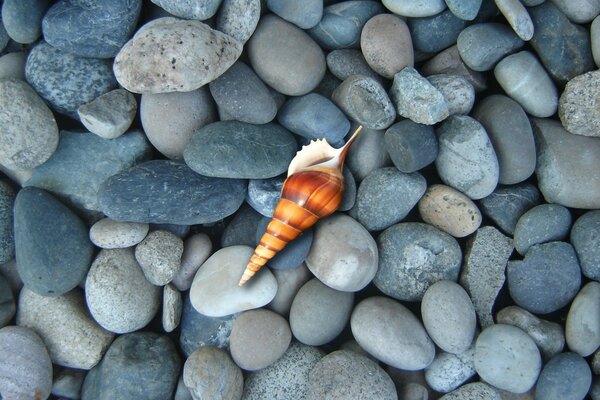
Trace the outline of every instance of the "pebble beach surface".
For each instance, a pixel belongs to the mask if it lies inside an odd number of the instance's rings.
[[[592,0],[170,0],[0,0],[0,399],[54,399],[401,400],[600,400],[600,2]],[[364,128],[345,159],[343,200],[337,212],[321,220],[273,258],[242,288],[237,284],[279,201],[291,159],[312,140],[323,139],[339,148],[360,125]]]

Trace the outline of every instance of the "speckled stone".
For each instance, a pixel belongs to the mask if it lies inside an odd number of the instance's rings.
[[[231,36],[243,44],[248,40],[256,28],[259,21],[261,10],[261,0],[223,0],[218,12],[216,26],[218,30]]]
[[[565,328],[565,332],[566,342],[570,350],[574,351],[583,357],[586,357],[594,353],[600,346],[600,318],[599,314],[600,306],[600,283],[595,281],[591,281],[584,286],[573,300],[568,313]]]
[[[425,379],[429,387],[437,392],[446,393],[450,392],[458,388],[471,378],[476,374],[474,363],[474,344],[469,349],[459,354],[454,354],[441,351],[436,353],[435,357],[431,364],[425,369]]]
[[[486,77],[482,72],[471,70],[462,60],[456,44],[442,51],[423,64],[420,70],[424,76],[428,76],[436,74],[449,74],[463,76],[472,84],[476,92],[479,92],[487,88]]]
[[[519,218],[513,235],[515,248],[521,255],[525,255],[527,251],[532,245],[561,240],[565,239],[570,231],[572,220],[569,210],[565,207],[554,204],[542,204],[529,210]]]
[[[129,92],[123,89],[116,89],[102,95],[88,103],[80,106],[76,111],[82,124],[91,132],[105,139],[113,139],[120,136],[128,130],[132,123],[137,113],[137,102],[134,96]]]
[[[163,287],[162,305],[163,303],[161,320],[163,328],[166,332],[171,332],[177,328],[180,322],[182,313],[182,299],[181,294],[172,284],[168,284]]]
[[[326,59],[328,69],[334,76],[343,81],[352,75],[360,75],[367,76],[376,80],[381,81],[381,77],[374,71],[370,67],[359,49],[339,49],[328,52]]]
[[[419,170],[430,164],[435,160],[438,150],[437,140],[434,130],[431,126],[416,123],[408,119],[396,123],[388,128],[385,133],[385,146],[390,157],[397,169],[405,173],[411,173]]]
[[[493,387],[485,383],[479,382],[473,382],[465,385],[439,398],[439,400],[464,400],[465,398],[487,400],[503,400],[498,391]]]
[[[482,4],[482,0],[445,0],[445,2],[451,12],[459,18],[464,20],[471,21],[476,17],[479,11]]]
[[[193,398],[198,399],[240,399],[242,394],[244,383],[242,372],[235,364],[227,352],[221,349],[211,346],[207,346],[199,349],[192,353],[185,362],[183,370],[183,379]]]
[[[181,257],[183,253],[183,240],[170,232],[162,230],[157,230],[149,233],[135,248],[135,257],[141,268],[147,280],[154,285],[159,286],[164,286],[170,282],[180,269],[181,263]]]
[[[90,229],[90,239],[96,246],[107,249],[116,248],[124,248],[133,246],[142,241],[147,234],[149,229],[149,225],[145,224],[122,222],[112,220],[109,218],[105,218],[94,223]]]
[[[14,259],[15,253],[14,223],[13,210],[16,193],[15,189],[6,181],[0,179],[0,264],[4,264]]]
[[[600,71],[591,71],[575,77],[568,82],[559,100],[558,114],[563,126],[571,133],[585,136],[600,137],[600,113],[596,105],[600,100]]]
[[[464,29],[458,37],[457,42],[457,47],[461,57],[467,66],[476,71],[487,71],[492,69],[496,64],[499,61],[507,55],[514,52],[522,47],[524,43],[509,27],[503,24],[495,23],[478,23],[470,26]]]
[[[449,8],[440,13],[429,17],[419,18],[409,18],[407,22],[415,50],[426,53],[437,53],[455,44],[460,33],[467,25],[466,21],[457,17]]]
[[[570,235],[570,241],[574,248],[577,254],[583,274],[588,278],[600,281],[600,249],[597,245],[597,238],[600,237],[600,211],[588,211],[577,219],[572,227]]]
[[[464,114],[469,114],[474,105],[475,97],[475,91],[473,85],[464,77],[459,75],[441,74],[427,76],[427,79],[437,90],[441,92],[448,108],[449,115]]]

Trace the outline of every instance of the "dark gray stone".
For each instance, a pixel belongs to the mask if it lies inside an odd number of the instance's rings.
[[[233,179],[211,178],[197,174],[184,164],[180,162],[164,160],[154,160],[143,163],[111,177],[99,188],[98,197],[100,208],[104,214],[115,220],[121,221],[151,223],[168,223],[182,225],[190,225],[214,222],[234,213],[243,202],[246,192],[245,180]]]
[[[272,217],[274,211],[281,196],[281,191],[285,180],[288,176],[282,175],[276,176],[278,177],[263,179],[254,179],[249,181],[246,199],[248,204],[265,217]]]
[[[407,23],[411,33],[412,42],[415,50],[427,53],[436,53],[449,47],[455,44],[460,33],[467,25],[466,21],[457,17],[451,10],[446,10],[441,13],[430,17],[420,18],[412,18],[408,19]]]
[[[34,43],[38,39],[42,33],[42,19],[48,8],[52,2],[48,0],[5,0],[2,5],[2,21],[8,35],[16,42],[24,44]]]
[[[361,51],[357,49],[340,49],[329,52],[326,58],[327,65],[329,70],[334,76],[343,81],[352,75],[361,75],[369,77],[381,82],[381,77],[375,72],[371,68],[366,61]]]
[[[296,25],[302,29],[308,29],[314,27],[321,20],[323,13],[323,0],[312,0],[299,2],[286,0],[267,0],[266,3],[268,9],[282,18]]]
[[[386,147],[384,131],[371,129],[362,127],[363,129],[355,141],[347,157],[346,166],[352,173],[357,183],[363,180],[369,173],[378,168],[392,165],[392,163]],[[353,128],[359,126],[354,123]]]
[[[426,125],[416,123],[408,119],[406,119],[395,124],[388,128],[385,134],[385,142],[387,150],[396,168],[405,173],[411,173],[419,170],[432,163],[437,156],[438,150],[437,139],[433,127]]]
[[[142,6],[142,0],[103,0],[91,1],[61,0],[52,6],[43,17],[42,28],[45,41],[56,48],[82,57],[105,58],[113,58],[134,32]]]
[[[196,131],[184,150],[184,160],[191,169],[200,174],[211,177],[261,179],[274,177],[286,171],[290,162],[297,152],[297,144],[293,136],[289,131],[277,124],[271,123],[259,126],[236,121],[220,121],[205,126]]]
[[[567,236],[571,227],[572,219],[569,210],[565,207],[554,204],[542,204],[529,210],[519,218],[514,233],[514,244],[515,248],[521,255],[525,255],[530,247],[533,245],[555,241],[564,240]]]
[[[274,269],[287,269],[299,267],[307,256],[311,246],[313,238],[313,230],[310,229],[305,231],[295,239],[287,244],[283,249],[267,262],[267,267]],[[256,238],[256,243],[258,243],[265,232],[271,218],[264,218],[259,221],[255,236]]]
[[[246,245],[253,248],[256,244],[255,237],[256,226],[263,216],[246,203],[244,203],[237,212],[225,228],[221,237],[221,247],[227,247],[237,245]]]
[[[103,94],[108,92],[117,86],[117,82],[113,74],[111,60],[106,60],[80,57],[57,49],[45,42],[41,42],[30,51],[25,68],[25,75],[27,80],[40,96],[45,99],[54,110],[78,120],[77,109],[82,105],[88,103]]]
[[[188,19],[206,20],[215,15],[222,1],[223,0],[150,0],[162,8],[170,14],[181,18]]]
[[[9,323],[13,318],[15,314],[16,310],[16,304],[14,296],[8,281],[4,276],[0,274],[0,328],[1,328],[9,324]]]
[[[508,25],[496,23],[480,23],[468,27],[463,30],[458,37],[457,42],[457,46],[461,57],[467,66],[476,71],[487,71],[492,69],[499,60],[521,48],[525,44],[514,32]]]
[[[523,260],[509,261],[507,268],[507,278],[510,295],[516,304],[533,313],[544,314],[556,311],[570,303],[577,293],[581,285],[581,270],[574,249],[569,243],[561,242],[551,242],[532,246],[526,254]]]
[[[482,0],[445,0],[446,3],[451,12],[459,18],[469,21],[473,20],[477,16],[479,11],[482,4]]]
[[[600,281],[600,246],[598,246],[598,238],[600,238],[600,210],[594,210],[586,213],[579,217],[572,226],[570,237],[570,241],[574,248],[577,254],[583,274],[588,278]]]
[[[14,216],[15,246],[18,272],[25,285],[37,294],[44,296],[59,296],[76,287],[85,277],[92,261],[93,251],[93,246],[88,237],[88,230],[85,224],[68,208],[47,192],[37,188],[27,187],[20,190],[15,199]]]
[[[572,352],[566,352],[554,356],[544,367],[541,372],[536,385],[536,399],[553,400],[577,400],[585,398],[590,388],[592,381],[592,374],[589,366],[584,358],[577,354]]]
[[[172,341],[166,336],[151,332],[137,332],[118,336],[110,346],[101,362],[87,374],[82,390],[82,398],[90,400],[117,399],[136,399],[159,400],[170,398],[175,391],[181,366],[180,358]]]
[[[6,181],[0,181],[0,264],[6,263],[12,260],[15,255],[15,248],[13,224],[13,209],[16,192]]]
[[[537,187],[529,183],[524,183],[518,185],[499,187],[492,193],[486,197],[478,201],[478,205],[483,214],[497,224],[500,229],[507,234],[512,236],[518,220],[525,212],[540,203],[541,197]]]
[[[349,168],[343,168],[344,184],[344,190],[342,199],[340,204],[337,209],[340,211],[348,211],[354,206],[356,198],[357,191],[357,187],[356,182],[352,173]]]
[[[136,131],[125,134],[116,139],[106,140],[92,133],[79,133],[62,131],[60,137],[58,148],[49,160],[34,170],[31,178],[26,181],[24,186],[34,186],[48,191],[58,196],[81,211],[99,211],[98,194],[100,187],[108,178],[150,158],[152,149],[145,136],[141,131]]]
[[[375,15],[383,13],[385,9],[378,2],[368,1],[348,1],[324,7],[322,20],[314,27],[308,31],[310,36],[325,49],[358,48],[360,43],[360,37],[362,29],[366,22]]]

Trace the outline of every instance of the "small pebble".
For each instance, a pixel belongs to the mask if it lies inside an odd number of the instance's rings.
[[[424,2],[419,0],[383,0],[383,5],[393,13],[405,17],[426,17],[438,14],[446,8],[445,0],[432,0]]]
[[[522,47],[524,43],[509,27],[503,24],[495,23],[478,23],[470,26],[464,29],[457,38],[457,47],[461,57],[467,66],[476,71],[489,71],[504,57],[516,51]]]
[[[154,285],[159,286],[164,286],[170,282],[180,269],[181,263],[181,257],[183,253],[183,241],[173,234],[167,231],[158,230],[149,233],[135,248],[135,257],[141,268],[147,280]]]
[[[451,10],[446,10],[438,14],[430,17],[420,18],[410,18],[407,22],[415,50],[430,54],[439,52],[455,44],[460,33],[466,26],[466,22],[453,14]]]
[[[197,350],[189,356],[185,362],[183,369],[183,378],[185,385],[190,391],[192,398],[197,399],[209,398],[232,399],[240,399],[242,394],[244,383],[242,372],[234,363],[227,352],[221,349],[211,346],[207,346]]]
[[[107,249],[118,248],[125,248],[133,246],[142,241],[146,236],[149,230],[149,225],[147,224],[124,222],[116,221],[109,218],[104,218],[93,224],[89,232],[90,240],[98,247]]]
[[[527,251],[532,245],[562,240],[566,238],[570,231],[572,220],[569,210],[565,207],[554,204],[542,204],[529,210],[519,218],[513,235],[515,248],[521,255],[525,255]]]
[[[36,42],[38,38],[42,35],[42,20],[52,2],[45,0],[4,0],[2,7],[2,23],[9,37],[16,42],[23,44],[30,44]]]
[[[478,201],[479,208],[486,217],[489,218],[505,233],[512,236],[518,220],[526,211],[540,203],[540,194],[536,186],[529,183],[522,183],[520,184],[502,187],[498,187],[495,191],[486,197]]]
[[[261,10],[261,0],[223,0],[218,12],[216,26],[218,30],[233,37],[241,43],[245,44],[247,40],[251,37],[259,21]]]
[[[487,384],[480,382],[473,382],[465,385],[439,398],[439,400],[462,400],[466,399],[497,400],[503,400],[497,389]]]
[[[381,82],[381,77],[375,72],[371,68],[366,61],[361,51],[356,49],[339,49],[328,52],[326,59],[328,69],[334,76],[343,81],[352,75],[362,75],[372,78]]]
[[[89,103],[82,105],[77,109],[77,113],[83,125],[91,132],[105,139],[113,139],[120,136],[128,130],[134,120],[137,110],[137,103],[134,96],[129,92],[123,89],[116,89],[100,96]]]
[[[270,11],[282,18],[294,24],[302,29],[310,29],[319,23],[323,14],[323,0],[316,0],[304,1],[301,5],[295,2],[287,0],[267,0],[266,5]]]
[[[387,129],[385,133],[385,146],[392,161],[398,170],[405,173],[411,173],[420,170],[433,162],[437,155],[438,150],[437,139],[433,128],[429,125],[419,124],[407,119],[396,123]]]
[[[583,274],[588,278],[600,281],[600,249],[597,245],[597,238],[600,237],[600,211],[589,211],[578,218],[573,225],[570,235],[570,242],[573,246],[577,254]]]
[[[445,0],[446,4],[452,13],[463,20],[470,21],[474,20],[478,13],[482,4],[482,0]]]
[[[438,352],[430,365],[425,370],[425,379],[430,388],[438,392],[447,393],[457,389],[476,374],[474,363],[474,355],[475,351],[474,346],[461,353],[457,354],[442,352]]]
[[[191,0],[150,0],[172,15],[189,20],[206,20],[214,16],[221,3],[221,0],[205,0],[201,1]]]
[[[464,77],[459,75],[439,74],[435,75],[427,76],[427,80],[442,94],[448,109],[449,115],[464,114],[469,114],[474,105],[475,97],[475,92],[472,84]]]
[[[171,332],[177,328],[180,322],[182,313],[182,302],[181,293],[174,287],[170,284],[166,284],[163,289],[162,326],[166,333]]]
[[[269,304],[268,307],[282,316],[288,316],[294,299],[300,289],[312,276],[312,275],[304,263],[297,267],[289,269],[276,269],[272,271],[277,281],[278,287],[276,295]]]
[[[580,355],[570,352],[565,352],[555,356],[545,365],[540,374],[536,387],[535,399],[554,400],[580,400],[585,398],[590,388],[592,381],[592,375],[589,367],[586,361]]]
[[[600,346],[600,283],[593,281],[586,284],[580,291],[574,299],[568,312],[565,328],[565,332],[566,342],[570,350],[576,352],[584,358],[594,353]]]
[[[424,76],[428,76],[438,74],[446,74],[464,76],[474,88],[477,93],[487,88],[486,77],[482,72],[474,71],[467,66],[463,61],[458,50],[457,44],[440,52],[429,60],[421,67],[421,71]]]
[[[355,178],[357,184],[373,171],[379,168],[392,165],[385,140],[384,131],[364,128],[353,144],[352,149],[348,154],[346,161],[347,166]]]
[[[559,99],[558,112],[559,117],[565,129],[574,134],[586,136],[600,137],[600,112],[596,106],[599,91],[600,91],[600,71],[591,71],[576,77],[567,82],[565,89]]]
[[[195,274],[198,269],[210,255],[212,251],[212,244],[210,238],[204,233],[197,233],[185,239],[183,253],[181,257],[181,266],[171,282],[179,291],[184,291],[189,289],[193,280]]]
[[[274,270],[277,269],[286,269],[295,268],[304,262],[309,252],[313,239],[313,229],[307,229],[299,236],[289,243],[271,259],[267,263],[268,267]],[[267,227],[271,220],[270,218],[264,218],[259,221],[255,236],[256,238],[256,244],[258,244],[266,230]]]
[[[524,41],[528,41],[532,38],[534,31],[534,25],[524,5],[518,0],[495,0],[496,5],[507,21],[515,33]]]
[[[5,54],[0,57],[0,79],[9,78],[14,78],[22,80],[25,80],[25,66],[27,57],[27,53],[23,51],[18,51]]]

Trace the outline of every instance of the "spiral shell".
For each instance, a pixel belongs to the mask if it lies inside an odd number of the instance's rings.
[[[338,207],[342,199],[344,187],[344,179],[342,174],[343,164],[349,148],[363,127],[359,126],[347,143],[339,149],[332,148],[324,139],[314,141],[300,150],[290,164],[288,171],[288,176],[283,186],[280,200],[275,209],[274,214],[251,257],[238,286],[244,285],[264,265],[288,244],[320,219],[333,213]]]

